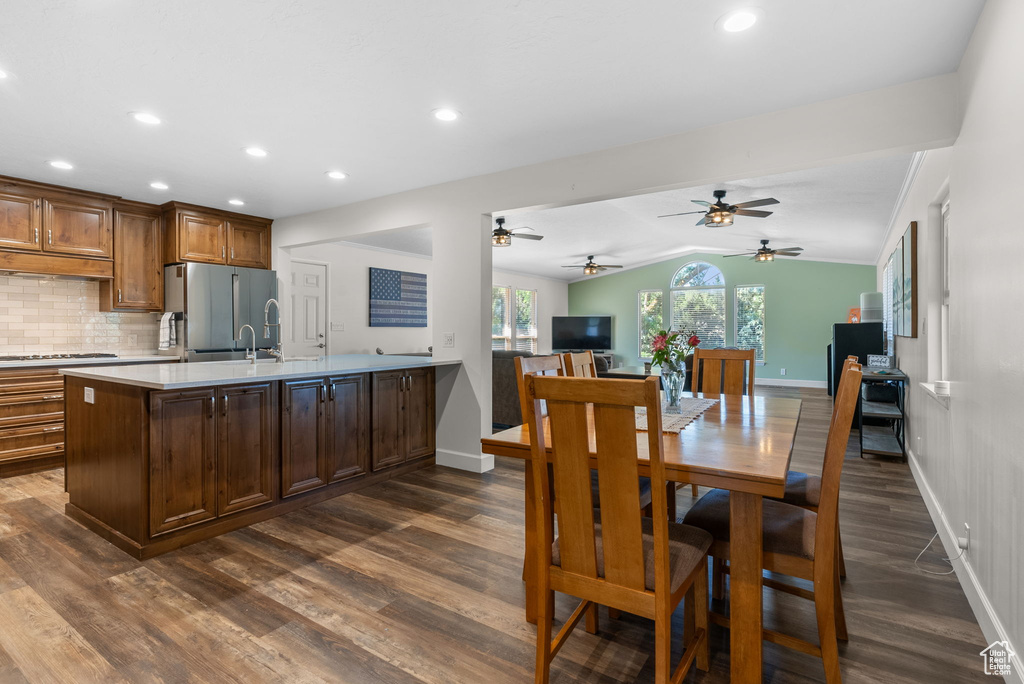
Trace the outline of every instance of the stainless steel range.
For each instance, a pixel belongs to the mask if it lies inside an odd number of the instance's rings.
[[[53,354],[40,354],[18,355],[0,356],[0,362],[42,360],[71,359],[108,358],[117,358],[117,355],[112,353],[55,353]]]

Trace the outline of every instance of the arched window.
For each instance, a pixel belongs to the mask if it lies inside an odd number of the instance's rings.
[[[689,332],[694,331],[701,340],[701,348],[716,348],[725,346],[726,326],[725,279],[721,271],[712,264],[697,261],[686,264],[675,273],[670,282],[670,318],[672,330]]]

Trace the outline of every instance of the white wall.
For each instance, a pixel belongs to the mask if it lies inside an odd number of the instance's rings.
[[[551,317],[568,315],[568,282],[525,274],[494,270],[492,274],[492,285],[497,286],[509,286],[513,289],[536,290],[538,306],[538,354],[551,354]]]
[[[1015,681],[1023,681],[1019,651],[1024,645],[1024,502],[1024,461],[1022,457],[1021,394],[1024,383],[1024,318],[1021,314],[1024,288],[1024,231],[1012,207],[1024,188],[1024,133],[1020,114],[1024,109],[1024,46],[1018,31],[1024,24],[1024,4],[1016,0],[988,0],[960,69],[960,101],[963,113],[962,131],[951,150],[928,153],[896,224],[896,233],[901,233],[910,219],[919,221],[920,328],[926,329],[917,339],[896,338],[896,354],[912,380],[908,420],[912,465],[950,556],[959,554],[954,538],[962,534],[965,521],[971,526],[970,550],[954,564],[988,641],[1009,640],[1017,653]],[[949,353],[951,392],[947,408],[916,383],[933,378],[937,352],[939,253],[935,239],[939,219],[937,203],[946,193],[947,178],[951,220],[950,319]],[[893,248],[894,234],[880,253],[880,268]],[[984,212],[978,200],[994,199],[997,210]]]
[[[378,346],[386,353],[425,352],[432,343],[431,330],[433,288],[432,263],[430,258],[336,244],[326,244],[292,249],[290,258],[327,263],[329,268],[328,319],[328,352],[332,354],[373,353]],[[385,327],[369,327],[369,267],[381,268],[427,274],[428,328]],[[344,324],[344,331],[330,330],[332,324]]]
[[[955,75],[946,75],[588,154],[461,180],[275,221],[273,236],[277,269],[285,274],[290,267],[286,248],[336,240],[340,237],[405,227],[430,225],[433,231],[434,295],[432,335],[436,358],[460,358],[461,365],[447,374],[439,372],[437,463],[480,471],[490,469],[493,459],[480,453],[480,437],[490,433],[490,307],[491,249],[488,237],[494,211],[509,216],[511,210],[555,206],[763,175],[949,145],[958,131]],[[455,347],[447,349],[441,344],[444,333],[455,333]],[[282,278],[282,298],[289,297],[287,278]]]

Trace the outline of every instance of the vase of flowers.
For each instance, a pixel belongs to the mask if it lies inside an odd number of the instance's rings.
[[[680,409],[680,401],[686,378],[685,358],[699,345],[700,341],[694,331],[686,332],[678,331],[672,332],[661,330],[653,341],[652,365],[660,366],[664,408],[665,413],[678,413]]]

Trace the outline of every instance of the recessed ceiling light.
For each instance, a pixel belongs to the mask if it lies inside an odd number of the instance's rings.
[[[5,71],[1,70],[0,71],[0,80],[5,79],[9,76],[8,75]]]
[[[163,182],[155,181],[150,183],[150,187],[154,189],[161,190],[167,190],[169,186]]]
[[[448,108],[440,108],[433,111],[434,117],[439,120],[448,122],[457,120],[462,114],[456,110]]]
[[[245,147],[245,152],[251,156],[258,157],[266,157],[268,153],[265,149],[255,146]]]
[[[236,206],[242,206],[245,204],[243,200],[237,199],[229,199],[229,204]]]
[[[58,169],[65,170],[69,170],[73,169],[73,165],[68,162],[60,160],[54,160],[49,162],[50,166]]]
[[[745,8],[722,15],[716,23],[716,27],[722,31],[732,33],[744,31],[755,25],[762,13],[759,8]]]
[[[145,112],[131,112],[130,115],[138,122],[150,125],[157,125],[161,123],[161,119],[153,114]]]
[[[333,179],[340,180],[347,178],[347,174],[341,171],[333,170],[326,173],[327,176]]]

